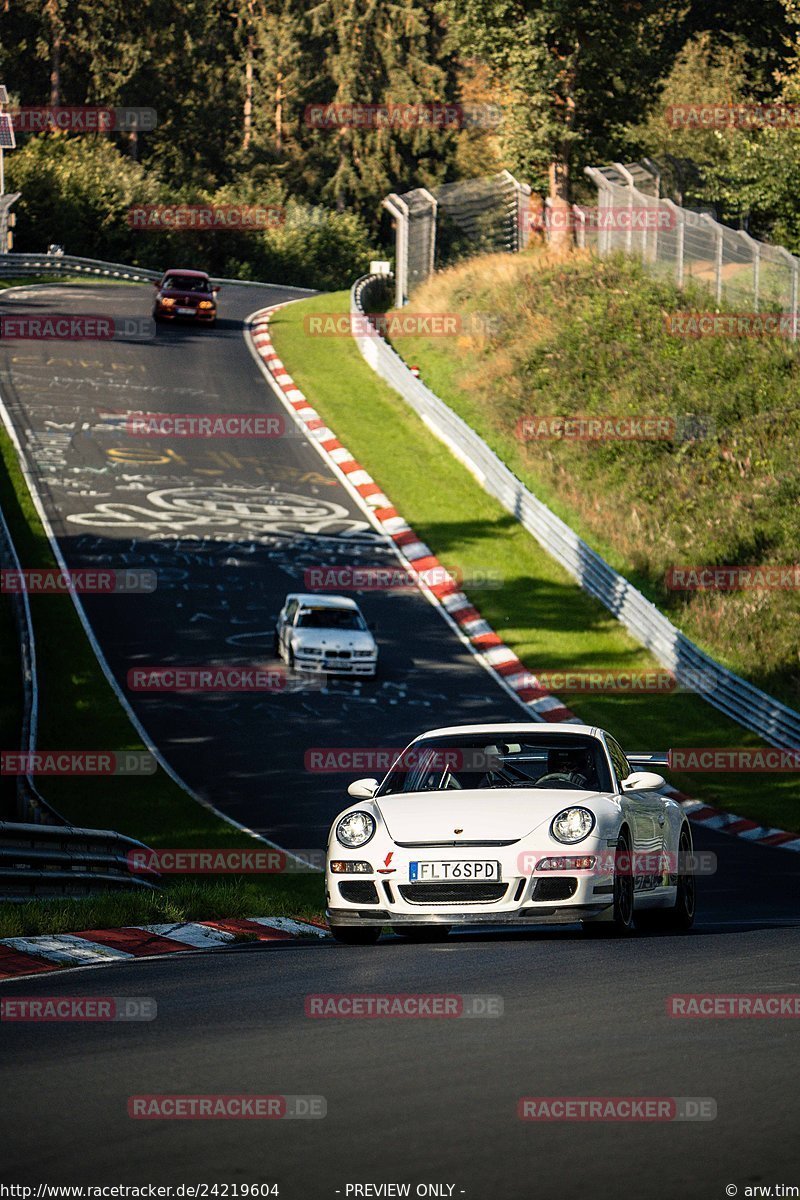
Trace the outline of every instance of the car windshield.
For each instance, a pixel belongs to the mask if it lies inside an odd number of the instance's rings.
[[[210,292],[211,288],[210,281],[204,278],[198,278],[190,276],[180,275],[171,275],[166,277],[163,285],[164,289],[185,291],[184,292],[206,293]]]
[[[306,628],[340,630],[362,630],[366,627],[360,615],[357,611],[350,609],[340,609],[329,607],[301,610],[296,621],[296,627]]]
[[[540,735],[529,730],[502,733],[502,738],[481,734],[422,739],[404,751],[377,791],[379,796],[411,792],[473,789],[552,788],[577,791],[612,791],[610,770],[602,743],[596,738],[585,735],[558,734],[544,732]]]

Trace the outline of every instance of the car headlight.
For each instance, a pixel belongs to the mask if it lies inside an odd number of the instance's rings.
[[[365,658],[370,658],[375,656],[375,650],[355,650],[353,653],[354,657]]]
[[[296,652],[301,655],[320,656],[323,654],[323,650],[320,648],[302,645],[298,645],[296,648]]]
[[[168,307],[175,305],[175,299],[170,297],[160,297],[160,302],[163,306]]]
[[[362,846],[368,842],[375,833],[376,823],[371,814],[362,810],[358,810],[349,813],[338,822],[336,828],[336,837],[340,844],[350,848]]]
[[[595,823],[595,816],[590,810],[580,807],[571,807],[561,811],[552,821],[550,829],[551,834],[556,840],[565,844],[577,843],[587,837],[594,827]]]

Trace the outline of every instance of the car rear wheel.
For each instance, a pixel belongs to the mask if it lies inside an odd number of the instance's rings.
[[[392,931],[406,940],[415,943],[432,943],[445,940],[450,932],[450,926],[444,925],[401,925],[392,927]]]
[[[363,926],[330,926],[330,930],[333,937],[338,943],[349,945],[372,945],[378,942],[381,932],[381,927]]]
[[[627,936],[635,931],[634,906],[634,879],[632,867],[630,837],[626,829],[622,829],[617,842],[614,874],[612,919],[608,921],[587,921],[582,923],[584,933],[591,937],[612,937]]]

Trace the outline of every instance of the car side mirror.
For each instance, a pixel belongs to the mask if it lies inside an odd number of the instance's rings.
[[[220,291],[222,289],[218,286],[212,286],[212,292],[217,295]]]
[[[666,781],[663,776],[652,772],[643,771],[641,772],[634,772],[627,777],[622,783],[622,787],[624,791],[639,790],[658,790],[665,786]]]
[[[372,778],[362,778],[351,783],[347,789],[348,795],[356,799],[372,799],[374,796],[379,786],[379,780]]]

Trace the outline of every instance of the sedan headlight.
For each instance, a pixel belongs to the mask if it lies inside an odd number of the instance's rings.
[[[336,838],[342,845],[350,848],[362,846],[368,842],[375,833],[376,825],[375,820],[370,813],[360,810],[349,813],[340,820],[336,827]]]
[[[551,835],[558,841],[565,844],[577,843],[587,837],[594,827],[595,823],[595,816],[590,810],[580,807],[571,807],[561,811],[553,820],[550,829]]]

